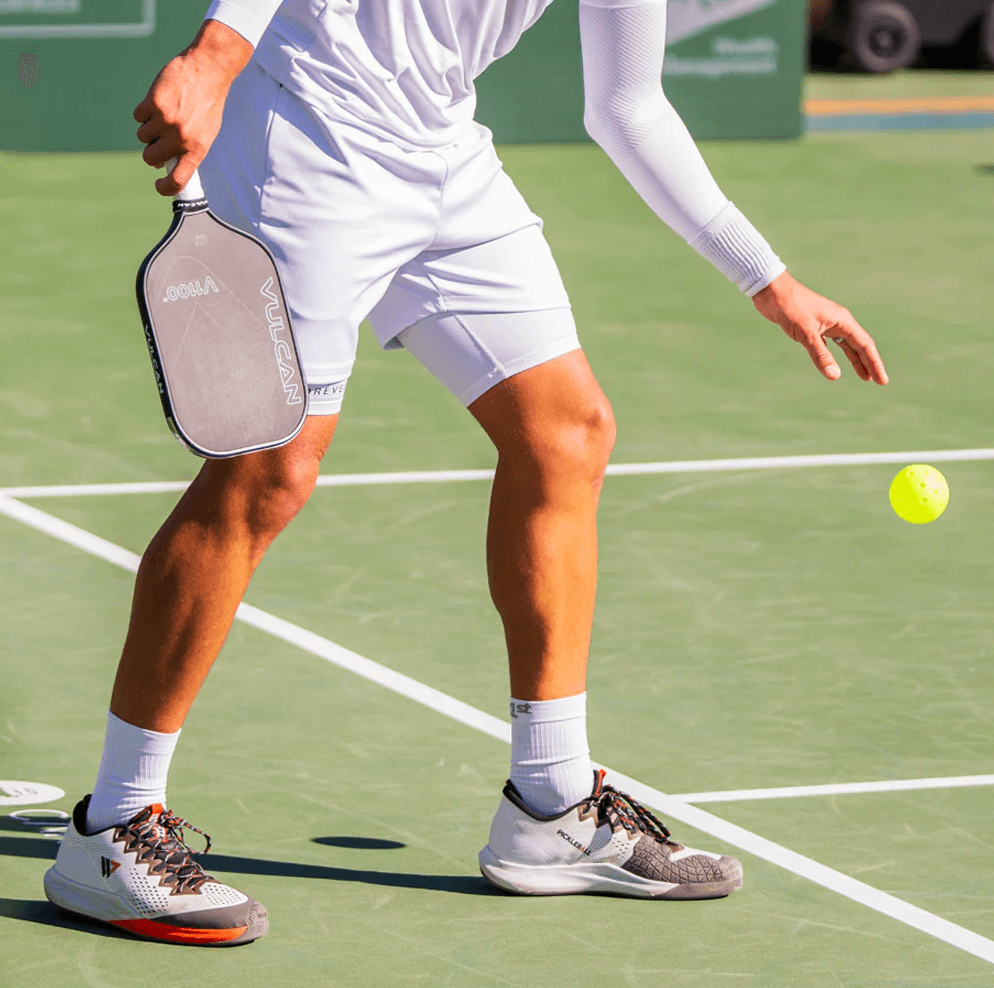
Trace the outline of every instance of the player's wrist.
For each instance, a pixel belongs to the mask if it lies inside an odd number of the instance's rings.
[[[767,307],[772,304],[782,304],[793,292],[798,283],[793,278],[788,271],[784,270],[767,284],[752,296],[752,301],[757,308]]]
[[[220,21],[205,20],[194,40],[184,53],[185,57],[194,59],[229,85],[248,63],[254,50],[252,44],[236,31]]]
[[[732,203],[728,202],[724,208],[694,237],[688,241],[689,245],[709,261],[751,298],[764,289],[787,269],[762,235]]]

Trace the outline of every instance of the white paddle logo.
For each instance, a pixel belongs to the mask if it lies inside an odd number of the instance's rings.
[[[211,292],[218,293],[219,289],[209,275],[202,282],[194,281],[177,285],[171,285],[166,288],[164,302],[173,301],[206,295]]]
[[[279,299],[272,291],[273,280],[271,276],[260,290],[262,295],[270,300],[266,307],[266,315],[271,338],[274,342],[274,351],[282,382],[283,389],[287,394],[287,405],[300,404],[303,400],[299,392],[299,384],[293,381],[297,374],[292,365],[293,353],[289,341],[281,337],[281,332],[289,335],[280,313]]]

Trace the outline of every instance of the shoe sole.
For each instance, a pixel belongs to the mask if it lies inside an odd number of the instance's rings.
[[[725,897],[742,887],[743,880],[741,872],[722,882],[683,884],[659,882],[633,874],[610,862],[580,862],[575,864],[558,866],[526,866],[500,860],[488,846],[479,853],[480,872],[491,884],[507,892],[524,895],[560,895],[594,893],[653,899],[680,900],[699,900]]]
[[[101,894],[99,890],[78,884],[66,878],[52,867],[44,875],[44,888],[46,896],[52,904],[61,909],[89,920],[96,920],[114,926],[142,939],[196,946],[215,947],[235,946],[255,940],[268,932],[268,920],[261,905],[249,915],[261,912],[261,917],[245,926],[223,929],[186,927],[153,919],[119,918],[120,908],[117,898]]]

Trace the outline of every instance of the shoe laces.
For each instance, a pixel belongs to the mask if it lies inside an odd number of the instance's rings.
[[[659,843],[672,844],[670,831],[655,815],[634,798],[623,792],[603,783],[605,774],[604,770],[599,770],[597,784],[590,800],[590,805],[596,807],[598,812],[598,823],[608,822],[613,828],[617,823],[630,833],[644,833]]]
[[[214,879],[204,871],[192,855],[208,853],[212,843],[210,836],[171,811],[150,805],[118,832],[125,842],[125,850],[136,853],[136,862],[148,864],[148,873],[159,877],[160,885],[169,886],[172,894],[197,892],[203,884]],[[205,838],[206,846],[202,852],[193,851],[187,844],[183,835],[184,828],[193,831]]]

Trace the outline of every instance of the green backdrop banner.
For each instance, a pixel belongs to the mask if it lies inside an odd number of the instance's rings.
[[[32,151],[138,149],[131,113],[160,67],[190,41],[207,6],[206,0],[0,0],[0,149]],[[670,0],[665,88],[696,137],[793,137],[801,132],[800,100],[805,18],[805,0]],[[556,0],[510,55],[496,63],[479,80],[479,118],[493,129],[499,142],[586,141],[582,120],[582,78],[575,0]]]
[[[96,150],[135,149],[139,147],[131,114],[161,66],[190,42],[206,9],[206,0],[0,0],[0,148],[15,150]]]

